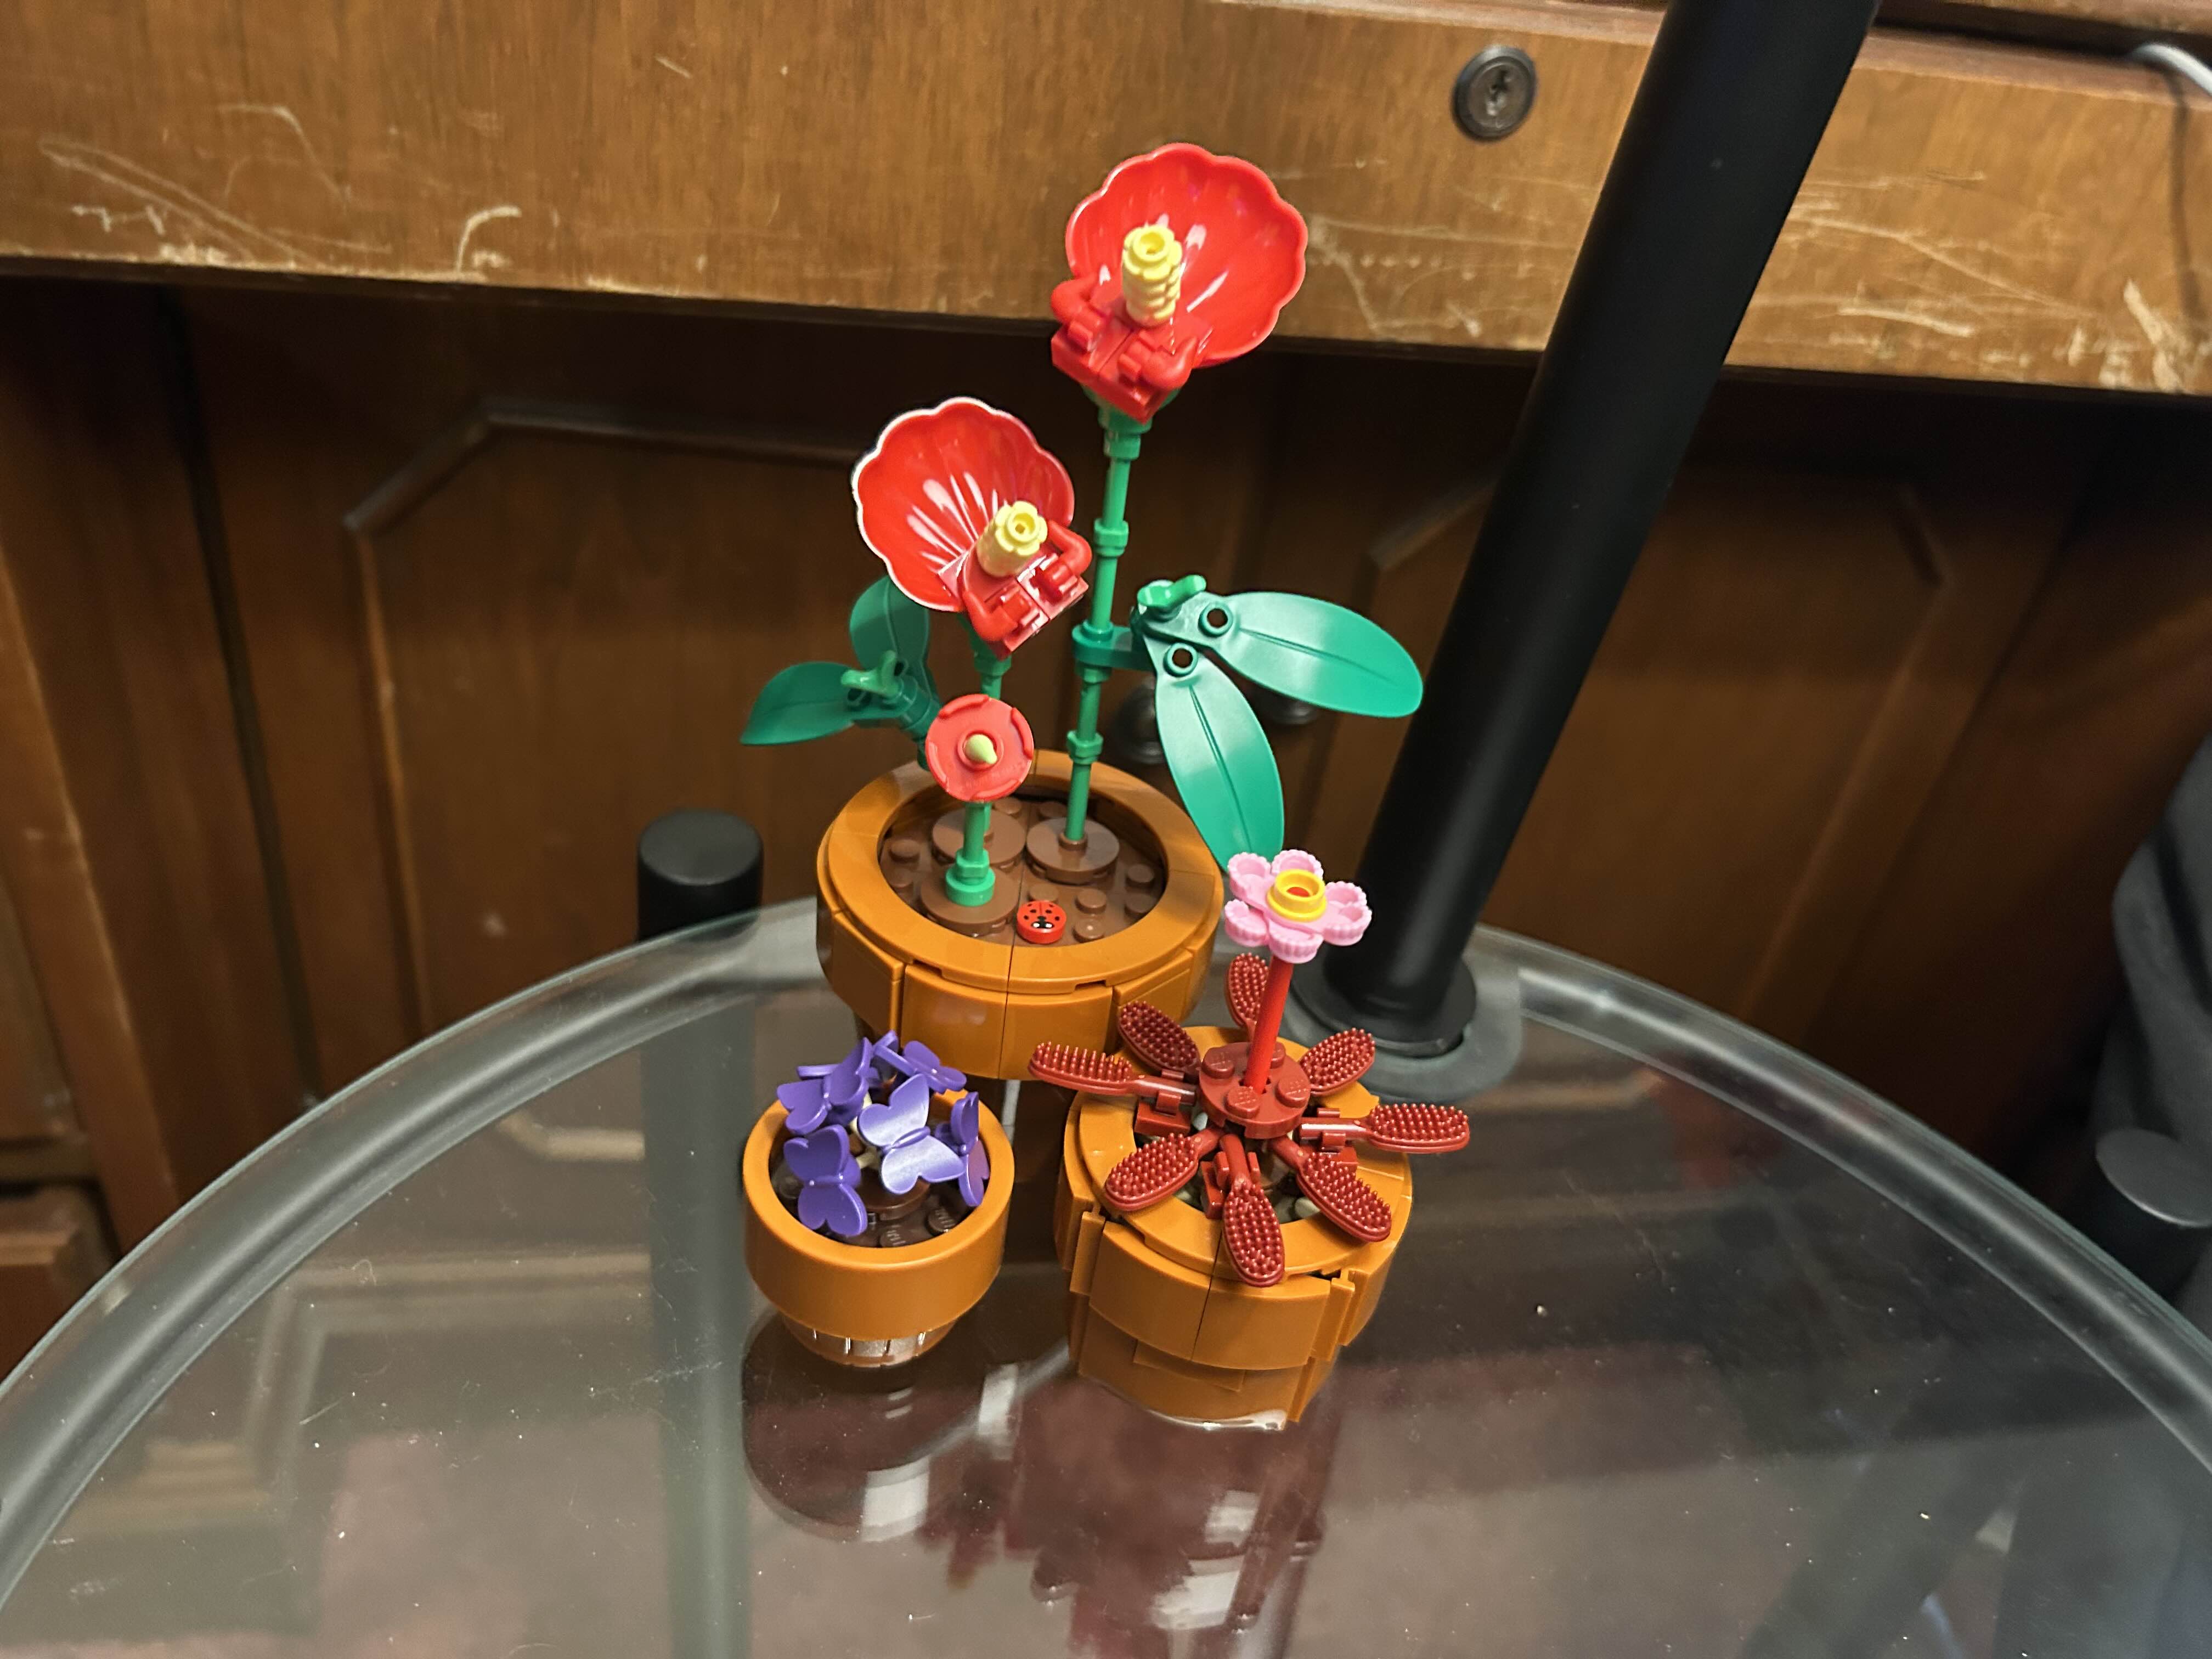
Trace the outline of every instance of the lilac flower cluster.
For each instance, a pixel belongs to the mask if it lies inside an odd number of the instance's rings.
[[[956,1182],[962,1200],[971,1209],[981,1203],[989,1175],[988,1156],[980,1135],[981,1102],[961,1071],[945,1065],[919,1040],[902,1044],[893,1031],[874,1041],[862,1039],[842,1060],[828,1066],[800,1066],[795,1079],[777,1089],[790,1136],[782,1148],[786,1168],[803,1182],[796,1206],[803,1226],[857,1238],[868,1225],[867,1210],[859,1194],[861,1170],[851,1142],[852,1131],[878,1152],[878,1178],[888,1192],[904,1194],[919,1181]],[[934,1095],[961,1091],[945,1123],[930,1123],[930,1104]]]

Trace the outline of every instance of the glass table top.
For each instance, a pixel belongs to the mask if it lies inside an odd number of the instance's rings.
[[[2212,1615],[2212,1347],[2108,1261],[1980,1166],[1832,1073],[1667,993],[1535,944],[1485,931],[1469,948],[1480,975],[1518,988],[1519,1052],[1505,1080],[1469,1099],[1473,1146],[1417,1166],[1414,1213],[1379,1310],[1298,1423],[1274,1431],[1200,1427],[1155,1416],[1070,1370],[1049,1223],[1055,1140],[1011,1109],[1020,1176],[1001,1276],[945,1344],[908,1368],[849,1372],[801,1350],[745,1279],[736,1150],[778,1080],[850,1043],[853,1021],[820,981],[805,904],[673,938],[590,965],[454,1028],[331,1100],[202,1195],[114,1273],[0,1390],[0,1656],[860,1656],[2116,1654],[2200,1652]]]

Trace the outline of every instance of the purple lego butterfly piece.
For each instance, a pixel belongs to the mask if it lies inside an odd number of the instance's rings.
[[[787,1167],[804,1182],[797,1204],[800,1224],[813,1230],[826,1229],[848,1239],[857,1237],[866,1230],[867,1212],[857,1193],[860,1170],[842,1129],[830,1127],[811,1134],[787,1139],[782,1150]]]
[[[957,1179],[958,1190],[963,1201],[972,1209],[981,1205],[988,1182],[990,1171],[988,1155],[980,1138],[969,1146],[963,1158],[963,1166]]]
[[[830,1107],[823,1078],[803,1078],[777,1086],[776,1099],[785,1108],[787,1125],[794,1135],[811,1133],[825,1122]]]
[[[950,1143],[957,1150],[965,1151],[976,1143],[980,1132],[981,1103],[979,1096],[974,1091],[968,1091],[954,1103],[943,1132]]]
[[[989,1158],[980,1135],[981,1102],[978,1096],[970,1091],[953,1104],[947,1122],[938,1129],[938,1135],[963,1159],[957,1186],[963,1201],[972,1209],[981,1204],[989,1178]]]
[[[911,1189],[917,1180],[944,1181],[958,1177],[963,1167],[962,1156],[931,1133],[928,1116],[932,1091],[927,1076],[918,1073],[897,1084],[885,1102],[872,1102],[861,1109],[858,1122],[862,1137],[882,1152],[878,1176],[886,1191],[901,1194]]]
[[[817,1079],[826,1077],[846,1062],[842,1060],[834,1063],[801,1065],[795,1067],[795,1073],[801,1078]]]
[[[787,1111],[787,1127],[795,1136],[811,1133],[828,1121],[848,1124],[866,1099],[867,1087],[872,1077],[873,1046],[863,1039],[842,1060],[830,1066],[800,1066],[796,1081],[778,1086],[777,1097]]]
[[[877,1045],[878,1056],[887,1065],[908,1077],[926,1079],[932,1091],[945,1092],[965,1087],[965,1073],[942,1062],[933,1051],[918,1039],[899,1045],[895,1032],[887,1034]]]

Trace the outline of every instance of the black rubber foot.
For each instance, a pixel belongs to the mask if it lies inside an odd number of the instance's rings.
[[[1297,969],[1293,981],[1295,998],[1321,1024],[1335,1029],[1358,1028],[1368,1031],[1381,1047],[1408,1058],[1436,1056],[1458,1046],[1476,1013],[1478,997],[1474,974],[1463,959],[1457,963],[1440,1008],[1420,1021],[1400,1019],[1354,1006],[1325,976],[1326,953]]]
[[[636,849],[637,938],[641,942],[702,922],[743,914],[759,908],[763,888],[763,844],[758,833],[747,821],[725,811],[694,809],[672,812],[655,820],[640,836]]]
[[[1465,1101],[1502,1081],[1518,1062],[1521,1035],[1521,1005],[1518,976],[1510,967],[1459,963],[1442,1012],[1420,1025],[1373,1019],[1349,1006],[1326,981],[1318,958],[1296,972],[1282,1030],[1292,1041],[1309,1043],[1339,1029],[1365,1029],[1376,1040],[1376,1059],[1363,1081],[1383,1099],[1447,1103]]]
[[[2098,1139],[2091,1167],[2067,1212],[2078,1229],[2162,1297],[2172,1297],[2191,1277],[2212,1239],[2212,1167],[2191,1148],[2167,1136],[2139,1127],[2110,1130]]]

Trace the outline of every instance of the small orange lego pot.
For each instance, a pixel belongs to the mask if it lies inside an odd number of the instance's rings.
[[[1015,1176],[1012,1147],[994,1117],[984,1111],[976,1126],[990,1166],[982,1200],[948,1231],[920,1243],[890,1249],[849,1243],[805,1227],[774,1188],[772,1158],[784,1136],[787,1109],[777,1103],[763,1113],[747,1139],[741,1160],[747,1265],[753,1280],[798,1340],[812,1351],[841,1364],[866,1367],[900,1364],[933,1348],[982,1297],[998,1273]]]
[[[1066,1118],[1054,1225],[1055,1253],[1069,1275],[1068,1340],[1077,1370],[1165,1414],[1212,1422],[1295,1420],[1373,1312],[1412,1209],[1408,1154],[1448,1152],[1467,1146],[1471,1125],[1456,1108],[1380,1103],[1358,1083],[1376,1055],[1371,1036],[1347,1030],[1309,1048],[1277,1038],[1283,981],[1265,957],[1247,954],[1230,963],[1225,998],[1242,1033],[1177,1025],[1157,1008],[1132,1004],[1116,1018],[1120,1053],[1042,1046],[1030,1058],[1033,1077],[1078,1092]],[[1348,906],[1357,890],[1346,886],[1334,901]],[[1232,938],[1247,919],[1231,915]]]
[[[976,1078],[1020,1078],[1037,1042],[1103,1046],[1121,1006],[1140,999],[1179,1018],[1194,1005],[1204,981],[1224,890],[1218,866],[1183,811],[1144,781],[1102,763],[1091,769],[1090,833],[1083,848],[1069,848],[1060,838],[1072,768],[1065,753],[1042,751],[1020,789],[994,806],[985,845],[998,880],[993,904],[963,908],[945,902],[944,874],[961,846],[957,803],[919,766],[907,765],[870,783],[842,808],[819,843],[817,945],[828,982],[866,1027],[921,1041],[948,1063]]]
[[[1066,1121],[1054,1226],[1056,1254],[1069,1274],[1071,1354],[1079,1370],[1167,1415],[1198,1420],[1296,1419],[1331,1370],[1336,1355],[1371,1316],[1412,1209],[1412,1183],[1406,1158],[1390,1152],[1370,1152],[1360,1158],[1359,1176],[1389,1209],[1386,1235],[1371,1242],[1350,1238],[1321,1219],[1297,1219],[1281,1226],[1285,1258],[1280,1282],[1263,1287],[1241,1282],[1224,1258],[1220,1226],[1200,1208],[1172,1200],[1121,1215],[1103,1195],[1108,1175],[1138,1149],[1128,1103],[1087,1094],[1079,1097]],[[1331,1104],[1345,1121],[1356,1123],[1375,1109],[1375,1097],[1355,1084],[1331,1096]],[[1230,1041],[1236,1034],[1196,1027],[1188,1033],[1201,1049]],[[1301,1060],[1308,1050],[1285,1042],[1288,1058]]]

